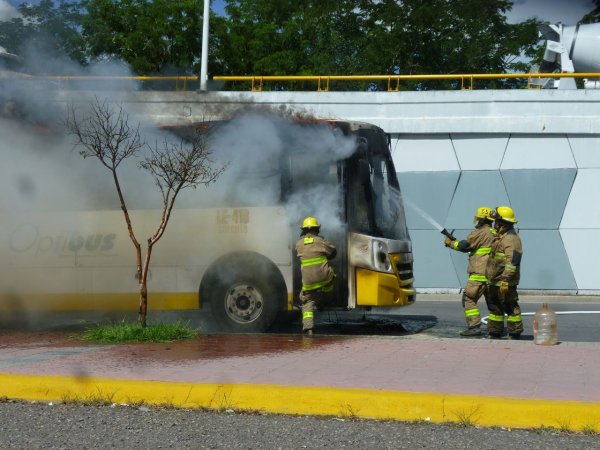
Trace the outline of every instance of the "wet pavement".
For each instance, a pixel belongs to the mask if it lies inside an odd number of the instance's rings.
[[[516,341],[477,339],[451,339],[429,333],[436,324],[435,317],[402,318],[357,315],[343,320],[332,313],[321,315],[315,338],[307,338],[298,334],[277,332],[261,335],[235,335],[205,334],[190,340],[159,344],[97,345],[79,341],[75,331],[34,332],[0,331],[0,397],[49,401],[92,399],[118,403],[138,402],[190,408],[226,409],[384,419],[469,423],[475,425],[517,427],[556,427],[578,430],[596,428],[600,420],[600,360],[597,356],[599,343],[564,342],[554,346],[537,346],[530,340]]]
[[[349,336],[318,336],[311,339],[296,335],[203,335],[196,339],[165,344],[92,345],[78,341],[63,333],[47,333],[30,336],[27,342],[8,343],[3,332],[0,350],[0,397],[48,400],[74,399],[94,395],[123,394],[123,402],[169,403],[185,407],[231,408],[286,413],[341,415],[406,420],[459,421],[462,414],[475,414],[474,424],[509,426],[556,426],[567,423],[575,429],[589,426],[591,419],[600,417],[600,359],[596,357],[597,344],[566,343],[550,347],[537,346],[525,341],[455,340],[414,335],[379,337]],[[497,413],[498,404],[507,409],[507,418]],[[510,413],[515,408],[520,412],[512,417]],[[189,394],[198,390],[197,397]]]
[[[366,315],[352,312],[331,312],[325,311],[316,313],[315,322],[316,331],[319,335],[350,336],[363,336],[367,335],[378,336],[404,336],[424,332],[437,325],[437,318],[427,315],[422,316],[400,315],[386,315],[370,314]],[[271,329],[272,333],[297,334],[302,328],[302,321],[299,313],[295,320],[289,323],[275,324]]]

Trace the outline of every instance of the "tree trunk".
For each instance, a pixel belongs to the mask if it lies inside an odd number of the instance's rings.
[[[146,280],[143,280],[140,284],[140,299],[139,312],[139,316],[138,320],[141,326],[144,328],[146,327],[147,307],[147,291]]]
[[[143,266],[142,273],[140,279],[140,295],[139,318],[139,322],[142,327],[146,327],[147,307],[148,294],[147,285],[147,280],[150,261],[152,251],[153,243],[152,239],[148,239],[148,245],[146,255]]]

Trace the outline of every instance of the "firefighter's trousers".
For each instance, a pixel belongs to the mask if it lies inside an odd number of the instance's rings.
[[[487,286],[485,282],[469,280],[463,292],[462,301],[466,322],[468,328],[479,328],[481,323],[480,311],[477,305],[479,299],[484,295],[487,305]]]
[[[299,297],[301,301],[302,305],[303,331],[314,329],[314,316],[315,310],[325,304],[328,304],[332,302],[334,297],[333,290],[333,284],[331,283],[322,288],[313,290],[305,290],[301,291]]]
[[[314,327],[314,313],[317,307],[321,304],[323,300],[324,294],[321,289],[316,289],[314,290],[304,290],[300,292],[300,298],[302,305],[302,315],[303,331],[312,330]]]
[[[487,300],[487,305],[489,310],[488,331],[489,335],[493,337],[501,337],[504,333],[504,327],[505,313],[507,317],[507,330],[509,335],[518,337],[523,331],[523,327],[521,311],[518,301],[518,295],[516,286],[510,286],[508,292],[504,295],[501,294],[498,286],[490,285]]]

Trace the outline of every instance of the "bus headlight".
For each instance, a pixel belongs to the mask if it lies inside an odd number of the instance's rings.
[[[391,264],[388,255],[387,244],[381,241],[374,240],[373,245],[373,257],[374,265],[375,269],[381,272],[392,272]]]
[[[349,240],[349,257],[350,263],[354,266],[387,273],[393,273],[393,269],[388,254],[388,242],[360,234],[351,233]]]

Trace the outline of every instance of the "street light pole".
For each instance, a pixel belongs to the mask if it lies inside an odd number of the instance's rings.
[[[210,4],[210,0],[204,0],[203,28],[202,37],[201,63],[200,80],[200,91],[207,91],[207,75],[208,53],[209,27]]]

